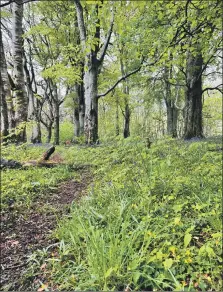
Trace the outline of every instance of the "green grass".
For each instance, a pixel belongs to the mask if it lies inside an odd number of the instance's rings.
[[[8,207],[13,200],[14,206],[24,208],[24,210],[32,205],[33,201],[37,199],[41,199],[41,196],[46,196],[46,193],[51,191],[52,192],[58,184],[60,182],[75,176],[75,172],[71,170],[69,165],[59,165],[53,168],[35,167],[31,167],[24,169],[6,169],[2,170],[1,175],[1,208],[4,212]],[[28,147],[24,145],[17,147],[14,145],[2,147],[2,156],[6,159],[11,159],[16,160],[20,162],[24,162],[31,159],[34,160],[40,158],[45,150],[45,148],[39,147]]]
[[[49,287],[56,285],[59,290],[85,290],[98,291],[123,290],[127,287],[133,290],[147,290],[151,291],[162,290],[193,291],[222,290],[221,276],[222,252],[221,238],[222,182],[222,176],[221,151],[208,151],[220,146],[221,141],[214,139],[191,143],[169,139],[158,141],[149,149],[138,139],[116,140],[108,145],[96,147],[71,147],[62,152],[63,148],[59,147],[67,163],[76,167],[80,165],[91,165],[95,178],[94,183],[90,185],[88,193],[81,201],[72,203],[70,215],[61,220],[59,226],[53,235],[61,241],[57,252],[52,256],[41,255],[41,263],[47,263],[46,271]],[[36,272],[40,267],[30,260],[32,270]]]

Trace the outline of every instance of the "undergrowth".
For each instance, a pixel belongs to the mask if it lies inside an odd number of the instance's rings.
[[[174,291],[222,291],[221,277],[222,255],[221,214],[222,176],[221,153],[218,149],[222,141],[214,140],[201,141],[191,143],[169,139],[155,142],[149,150],[139,139],[126,139],[115,141],[108,145],[93,147],[71,147],[62,152],[63,147],[58,147],[67,163],[75,168],[81,165],[91,165],[94,172],[95,182],[89,186],[88,195],[78,202],[73,202],[70,214],[62,219],[54,235],[60,242],[57,251],[49,255],[40,251],[30,258],[30,268],[29,273],[44,273],[47,280],[40,289],[50,290],[53,286],[60,290],[89,290],[93,291],[138,290],[155,291],[159,290]],[[61,170],[53,169],[54,176],[61,176]],[[40,271],[40,265],[44,264],[44,270]]]

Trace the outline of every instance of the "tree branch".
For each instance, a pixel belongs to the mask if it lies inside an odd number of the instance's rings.
[[[140,70],[142,66],[142,62],[141,65],[136,69],[122,77],[118,79],[116,83],[109,89],[104,93],[100,94],[97,95],[97,99],[98,98],[105,96],[109,93],[122,81],[134,74],[140,71]]]
[[[79,30],[80,34],[80,38],[82,47],[82,50],[84,50],[86,45],[86,30],[84,20],[83,12],[83,8],[80,2],[80,0],[74,0],[75,6],[76,6],[77,16]]]
[[[102,51],[100,56],[98,60],[100,63],[100,65],[103,61],[108,47],[111,37],[112,31],[113,31],[114,19],[114,10],[112,10],[112,17],[109,31],[106,39],[102,47]]]
[[[206,91],[212,90],[216,90],[220,92],[221,93],[223,93],[223,89],[222,89],[223,84],[219,84],[218,86],[211,88],[213,87],[208,87],[202,90],[202,94]],[[220,86],[221,88],[219,88]]]
[[[16,4],[21,5],[31,2],[34,2],[38,0],[25,0],[21,2],[23,3],[21,3],[16,0],[9,0],[8,2],[1,4],[0,3],[0,8],[4,7],[11,4],[15,2]]]

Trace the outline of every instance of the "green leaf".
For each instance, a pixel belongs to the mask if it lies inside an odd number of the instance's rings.
[[[137,271],[138,272],[134,272],[133,275],[133,281],[135,285],[137,284],[139,277],[140,279],[141,273]]]
[[[171,268],[172,264],[173,264],[173,260],[170,258],[166,259],[163,263],[164,267],[166,270]]]
[[[192,238],[192,235],[190,233],[186,233],[184,237],[184,247],[186,248],[189,244]]]
[[[112,273],[114,271],[113,267],[110,267],[105,274],[105,278],[108,278]]]

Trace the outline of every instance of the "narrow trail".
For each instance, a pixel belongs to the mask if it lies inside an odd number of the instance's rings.
[[[58,218],[68,213],[72,201],[80,199],[86,192],[88,186],[93,179],[88,170],[85,169],[80,172],[80,182],[73,179],[60,183],[55,191],[46,193],[46,196],[33,203],[30,209],[24,210],[10,210],[1,215],[1,240],[0,244],[1,254],[1,276],[0,291],[19,291],[30,290],[30,286],[24,280],[24,274],[28,266],[28,257],[37,250],[45,248],[50,245],[56,243],[56,240],[49,236],[56,227]],[[30,284],[37,279],[31,277]]]

